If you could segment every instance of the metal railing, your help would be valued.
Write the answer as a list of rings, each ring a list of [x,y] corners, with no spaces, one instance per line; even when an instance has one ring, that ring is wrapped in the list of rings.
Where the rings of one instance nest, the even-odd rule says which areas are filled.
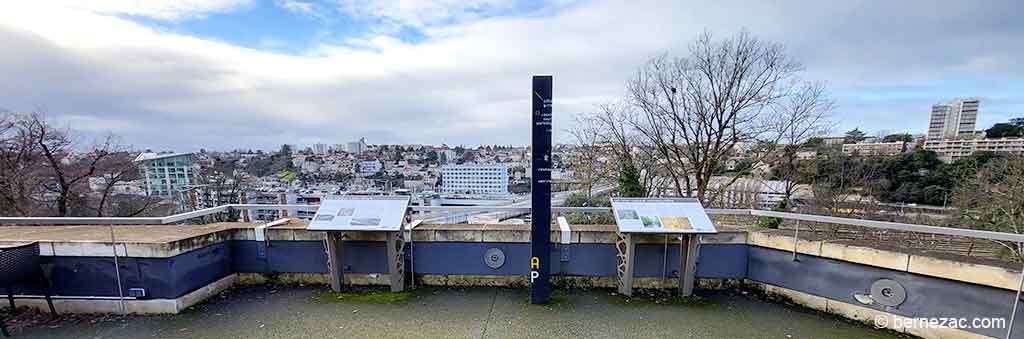
[[[229,204],[162,217],[0,217],[0,225],[143,225],[160,225],[175,224],[232,210],[247,211],[250,215],[257,210],[269,210],[286,211],[293,216],[299,211],[315,211],[320,205],[258,204]],[[779,218],[783,219],[855,226],[879,229],[967,237],[990,240],[1014,242],[1024,242],[1024,234],[1018,234],[962,228],[955,228],[849,218],[751,209],[705,209],[709,215],[730,215]],[[525,214],[530,213],[531,207],[474,206],[411,206],[410,210],[419,214],[465,212],[503,212]],[[551,208],[553,213],[611,213],[611,207],[564,207],[556,206]]]

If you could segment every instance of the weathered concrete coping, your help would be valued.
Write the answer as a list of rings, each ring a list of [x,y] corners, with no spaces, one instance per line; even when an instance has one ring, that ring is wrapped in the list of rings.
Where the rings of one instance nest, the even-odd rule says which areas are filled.
[[[255,240],[253,223],[217,223],[204,225],[115,225],[117,244],[112,250],[108,226],[0,226],[0,245],[11,245],[28,242],[39,242],[42,256],[110,256],[115,249],[120,256],[147,258],[166,258],[228,240]],[[1013,290],[1019,282],[1019,271],[996,265],[923,255],[837,242],[800,239],[796,245],[799,253],[918,274]],[[494,242],[529,243],[529,225],[492,224],[488,225],[452,224],[419,225],[412,233],[413,241],[452,242]],[[705,244],[746,244],[788,251],[794,250],[793,237],[750,229],[731,227],[720,227],[720,234],[701,236],[701,242]],[[617,238],[615,225],[571,225],[571,243],[589,243],[614,244]],[[267,239],[273,241],[321,241],[324,233],[306,231],[304,224],[290,224],[267,229]],[[634,241],[641,244],[679,243],[677,239],[660,235],[635,235]],[[384,235],[379,232],[348,232],[348,239],[355,241],[384,241]],[[551,231],[551,242],[558,243],[561,238],[558,228]]]

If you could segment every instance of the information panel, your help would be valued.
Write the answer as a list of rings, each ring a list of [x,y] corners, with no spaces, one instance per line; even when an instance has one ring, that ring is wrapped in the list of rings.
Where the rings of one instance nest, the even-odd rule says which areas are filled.
[[[405,196],[388,197],[384,196],[330,196],[322,200],[316,214],[306,230],[315,231],[400,231],[409,203],[411,197]]]
[[[716,233],[717,231],[698,199],[689,198],[611,198],[611,204],[620,233]]]

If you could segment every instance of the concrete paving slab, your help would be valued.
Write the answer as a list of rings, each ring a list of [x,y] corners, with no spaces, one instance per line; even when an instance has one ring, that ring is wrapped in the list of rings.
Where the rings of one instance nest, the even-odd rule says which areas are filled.
[[[326,290],[321,287],[279,287],[258,286],[239,289],[216,297],[181,314],[173,316],[130,317],[122,321],[95,323],[62,323],[28,328],[16,334],[17,338],[448,338],[797,338],[899,338],[896,332],[881,331],[808,310],[768,303],[733,294],[719,293],[706,295],[709,303],[701,305],[669,305],[646,302],[625,303],[605,290],[556,291],[554,304],[547,306],[529,305],[527,289],[485,288],[419,288],[408,299],[392,303],[345,301],[333,303],[313,303],[312,297]]]

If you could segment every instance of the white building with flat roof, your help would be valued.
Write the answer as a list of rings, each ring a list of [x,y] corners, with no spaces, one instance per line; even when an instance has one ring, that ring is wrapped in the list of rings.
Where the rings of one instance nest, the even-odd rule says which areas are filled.
[[[311,147],[314,154],[322,155],[326,154],[329,150],[329,146],[326,144],[320,143],[316,143],[311,146]]]
[[[945,103],[934,104],[930,113],[927,140],[956,139],[964,135],[974,133],[980,100],[976,99],[960,99]]]
[[[855,153],[864,156],[889,156],[896,155],[910,151],[912,149],[907,142],[899,141],[897,142],[878,142],[866,143],[846,144],[842,145],[842,150],[845,154],[850,155]]]
[[[1024,138],[1002,138],[1000,139],[968,139],[946,140],[929,140],[925,142],[924,149],[935,152],[940,160],[947,163],[969,156],[975,152],[988,152],[1018,154],[1024,154]]]
[[[442,166],[442,182],[441,193],[492,194],[507,194],[509,181],[508,168],[506,164],[464,164],[462,165],[448,165]]]
[[[178,192],[191,184],[197,172],[197,167],[193,165],[192,153],[169,153],[165,154],[151,153],[141,153],[134,161],[139,163],[140,179],[140,186],[147,195],[164,197],[168,198],[177,196]]]

